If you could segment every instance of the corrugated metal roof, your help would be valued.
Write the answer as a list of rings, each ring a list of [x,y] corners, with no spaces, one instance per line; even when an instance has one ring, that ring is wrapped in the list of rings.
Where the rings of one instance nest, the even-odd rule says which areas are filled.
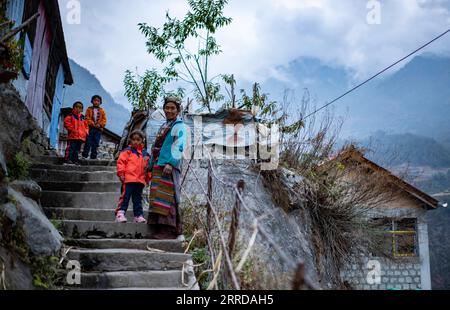
[[[244,110],[222,110],[214,114],[184,114],[183,119],[185,124],[188,128],[191,134],[190,142],[192,147],[196,146],[199,138],[201,138],[201,145],[215,146],[224,146],[242,148],[257,145],[257,132],[261,132],[264,141],[264,136],[269,133],[266,127],[257,123],[254,116],[250,111]],[[166,122],[163,110],[159,109],[150,115],[147,131],[148,141],[155,141],[159,128]],[[262,144],[268,144],[263,142]]]

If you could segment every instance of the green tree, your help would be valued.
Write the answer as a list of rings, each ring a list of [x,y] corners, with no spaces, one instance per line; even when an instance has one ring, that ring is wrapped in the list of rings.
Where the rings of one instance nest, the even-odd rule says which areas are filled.
[[[304,121],[301,119],[289,125],[287,123],[289,119],[289,114],[275,101],[270,100],[268,94],[262,92],[260,84],[254,83],[251,96],[248,95],[245,90],[241,89],[241,93],[242,99],[239,100],[240,108],[251,109],[260,123],[264,124],[270,127],[274,124],[279,124],[282,135],[290,135],[297,137],[299,132],[304,126]],[[236,82],[227,78],[226,81],[230,85]]]
[[[202,107],[212,111],[212,104],[221,101],[225,98],[221,94],[221,88],[219,83],[215,81],[217,77],[210,78],[209,69],[210,58],[222,52],[215,38],[216,31],[230,24],[232,19],[224,16],[223,11],[228,0],[188,0],[189,10],[183,19],[172,18],[169,13],[166,13],[166,20],[162,28],[157,28],[144,23],[139,23],[139,28],[146,38],[147,51],[156,58],[163,66],[161,74],[154,70],[149,71],[142,77],[135,77],[128,70],[125,79],[126,95],[132,103],[141,106],[148,106],[155,102],[157,97],[163,93],[165,85],[174,81],[183,81],[194,89],[195,97]],[[189,48],[196,40],[198,48],[194,51]]]
[[[125,88],[125,95],[134,108],[140,110],[147,110],[156,107],[157,100],[163,91],[163,87],[167,79],[162,76],[155,70],[147,70],[143,76],[141,76],[128,70],[127,69],[124,80]]]

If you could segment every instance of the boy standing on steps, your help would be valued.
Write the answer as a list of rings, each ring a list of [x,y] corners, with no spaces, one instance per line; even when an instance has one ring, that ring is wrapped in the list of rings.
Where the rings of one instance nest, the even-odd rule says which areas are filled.
[[[83,103],[79,102],[75,102],[73,106],[73,110],[69,116],[64,119],[64,126],[68,132],[68,142],[65,154],[65,164],[72,165],[80,165],[79,154],[82,145],[86,140],[89,130],[87,123],[83,114]]]
[[[117,174],[122,183],[121,194],[119,205],[116,211],[116,223],[126,223],[127,221],[125,215],[127,211],[131,198],[133,202],[134,220],[135,223],[146,223],[142,205],[142,195],[144,187],[150,182],[151,174],[147,172],[150,156],[148,152],[144,148],[145,135],[141,130],[135,130],[130,137],[130,145],[120,155],[117,164]]]
[[[97,159],[97,152],[100,142],[103,130],[106,127],[107,119],[105,110],[100,107],[102,103],[102,97],[98,95],[94,95],[91,100],[92,106],[87,109],[86,114],[86,119],[88,123],[89,127],[89,135],[86,142],[83,153],[83,158],[87,159],[90,152],[90,157],[93,161]]]

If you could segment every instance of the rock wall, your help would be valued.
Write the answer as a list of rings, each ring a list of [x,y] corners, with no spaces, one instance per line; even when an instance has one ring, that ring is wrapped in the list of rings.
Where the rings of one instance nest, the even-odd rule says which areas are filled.
[[[41,208],[36,201],[31,198],[24,196],[30,194],[29,189],[33,188],[35,192],[39,186],[30,180],[16,185],[12,184],[8,189],[7,203],[0,204],[0,269],[4,270],[6,283],[1,283],[8,289],[33,289],[33,266],[31,265],[33,258],[58,256],[62,245],[62,237],[45,215]],[[11,187],[24,190],[22,194]],[[26,187],[25,183],[30,183]]]
[[[5,84],[0,84],[0,149],[2,149],[6,161],[10,161],[17,152],[22,151],[31,156],[38,156],[46,153],[51,152],[48,139],[45,134],[33,118],[17,92],[11,85]]]
[[[28,265],[26,264],[12,252],[0,246],[0,272],[3,271],[5,272],[5,283],[1,283],[0,289],[17,290],[34,290],[33,281],[33,276],[31,271]]]
[[[34,267],[32,262],[36,259],[59,255],[62,243],[62,237],[45,215],[39,204],[42,189],[35,182],[26,180],[12,182],[8,178],[8,162],[12,161],[16,154],[20,152],[29,157],[55,153],[49,148],[49,142],[44,132],[40,129],[12,85],[0,84],[0,218],[0,273],[4,273],[5,277],[0,279],[0,289],[18,289],[23,290],[34,289],[33,280]]]
[[[105,141],[101,141],[98,151],[98,159],[103,160],[114,160],[114,157],[117,145],[111,142]]]
[[[307,275],[318,286],[323,286],[316,271],[315,260],[311,238],[311,229],[307,214],[299,210],[288,214],[273,203],[271,194],[264,186],[262,180],[257,171],[251,168],[251,161],[236,161],[216,160],[214,163],[218,178],[229,184],[236,184],[240,180],[244,180],[245,184],[244,197],[245,203],[252,212],[242,209],[240,223],[239,238],[241,245],[247,245],[253,232],[251,226],[255,219],[254,214],[258,218],[260,223],[270,235],[275,242],[284,252],[292,262],[298,263],[304,261]],[[261,266],[265,274],[277,279],[276,287],[282,289],[292,289],[291,278],[296,271],[282,260],[264,238],[259,236],[252,252],[252,262]],[[199,205],[206,204],[206,199],[204,193],[192,170],[197,174],[201,183],[207,189],[208,161],[195,161],[191,164],[193,168],[188,174],[184,186],[186,193],[183,198],[183,205],[187,205],[188,197],[192,199]],[[213,202],[228,218],[236,200],[234,192],[214,179],[213,184]],[[269,278],[266,289],[274,288]],[[187,167],[182,170],[186,171]]]

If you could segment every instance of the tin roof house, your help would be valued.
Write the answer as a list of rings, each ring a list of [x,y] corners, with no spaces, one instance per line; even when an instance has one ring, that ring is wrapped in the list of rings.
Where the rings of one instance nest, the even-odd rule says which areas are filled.
[[[223,109],[213,113],[205,113],[201,114],[189,113],[183,113],[183,119],[188,131],[188,146],[185,150],[185,159],[189,159],[192,157],[196,160],[212,158],[220,160],[267,160],[275,158],[274,154],[277,154],[275,148],[271,149],[269,144],[274,141],[278,142],[277,137],[265,126],[258,122],[252,111],[235,109]],[[155,140],[159,128],[165,121],[164,112],[159,109],[150,113],[147,128],[148,141],[151,142]],[[275,147],[279,144],[274,143]]]
[[[13,83],[27,107],[39,125],[48,135],[51,145],[56,148],[58,141],[58,132],[59,116],[62,105],[64,93],[64,85],[73,85],[73,79],[68,59],[59,7],[57,0],[6,0],[6,16],[18,26],[38,13],[37,18],[15,37],[23,46],[24,57],[23,62],[23,67],[18,77]]]

